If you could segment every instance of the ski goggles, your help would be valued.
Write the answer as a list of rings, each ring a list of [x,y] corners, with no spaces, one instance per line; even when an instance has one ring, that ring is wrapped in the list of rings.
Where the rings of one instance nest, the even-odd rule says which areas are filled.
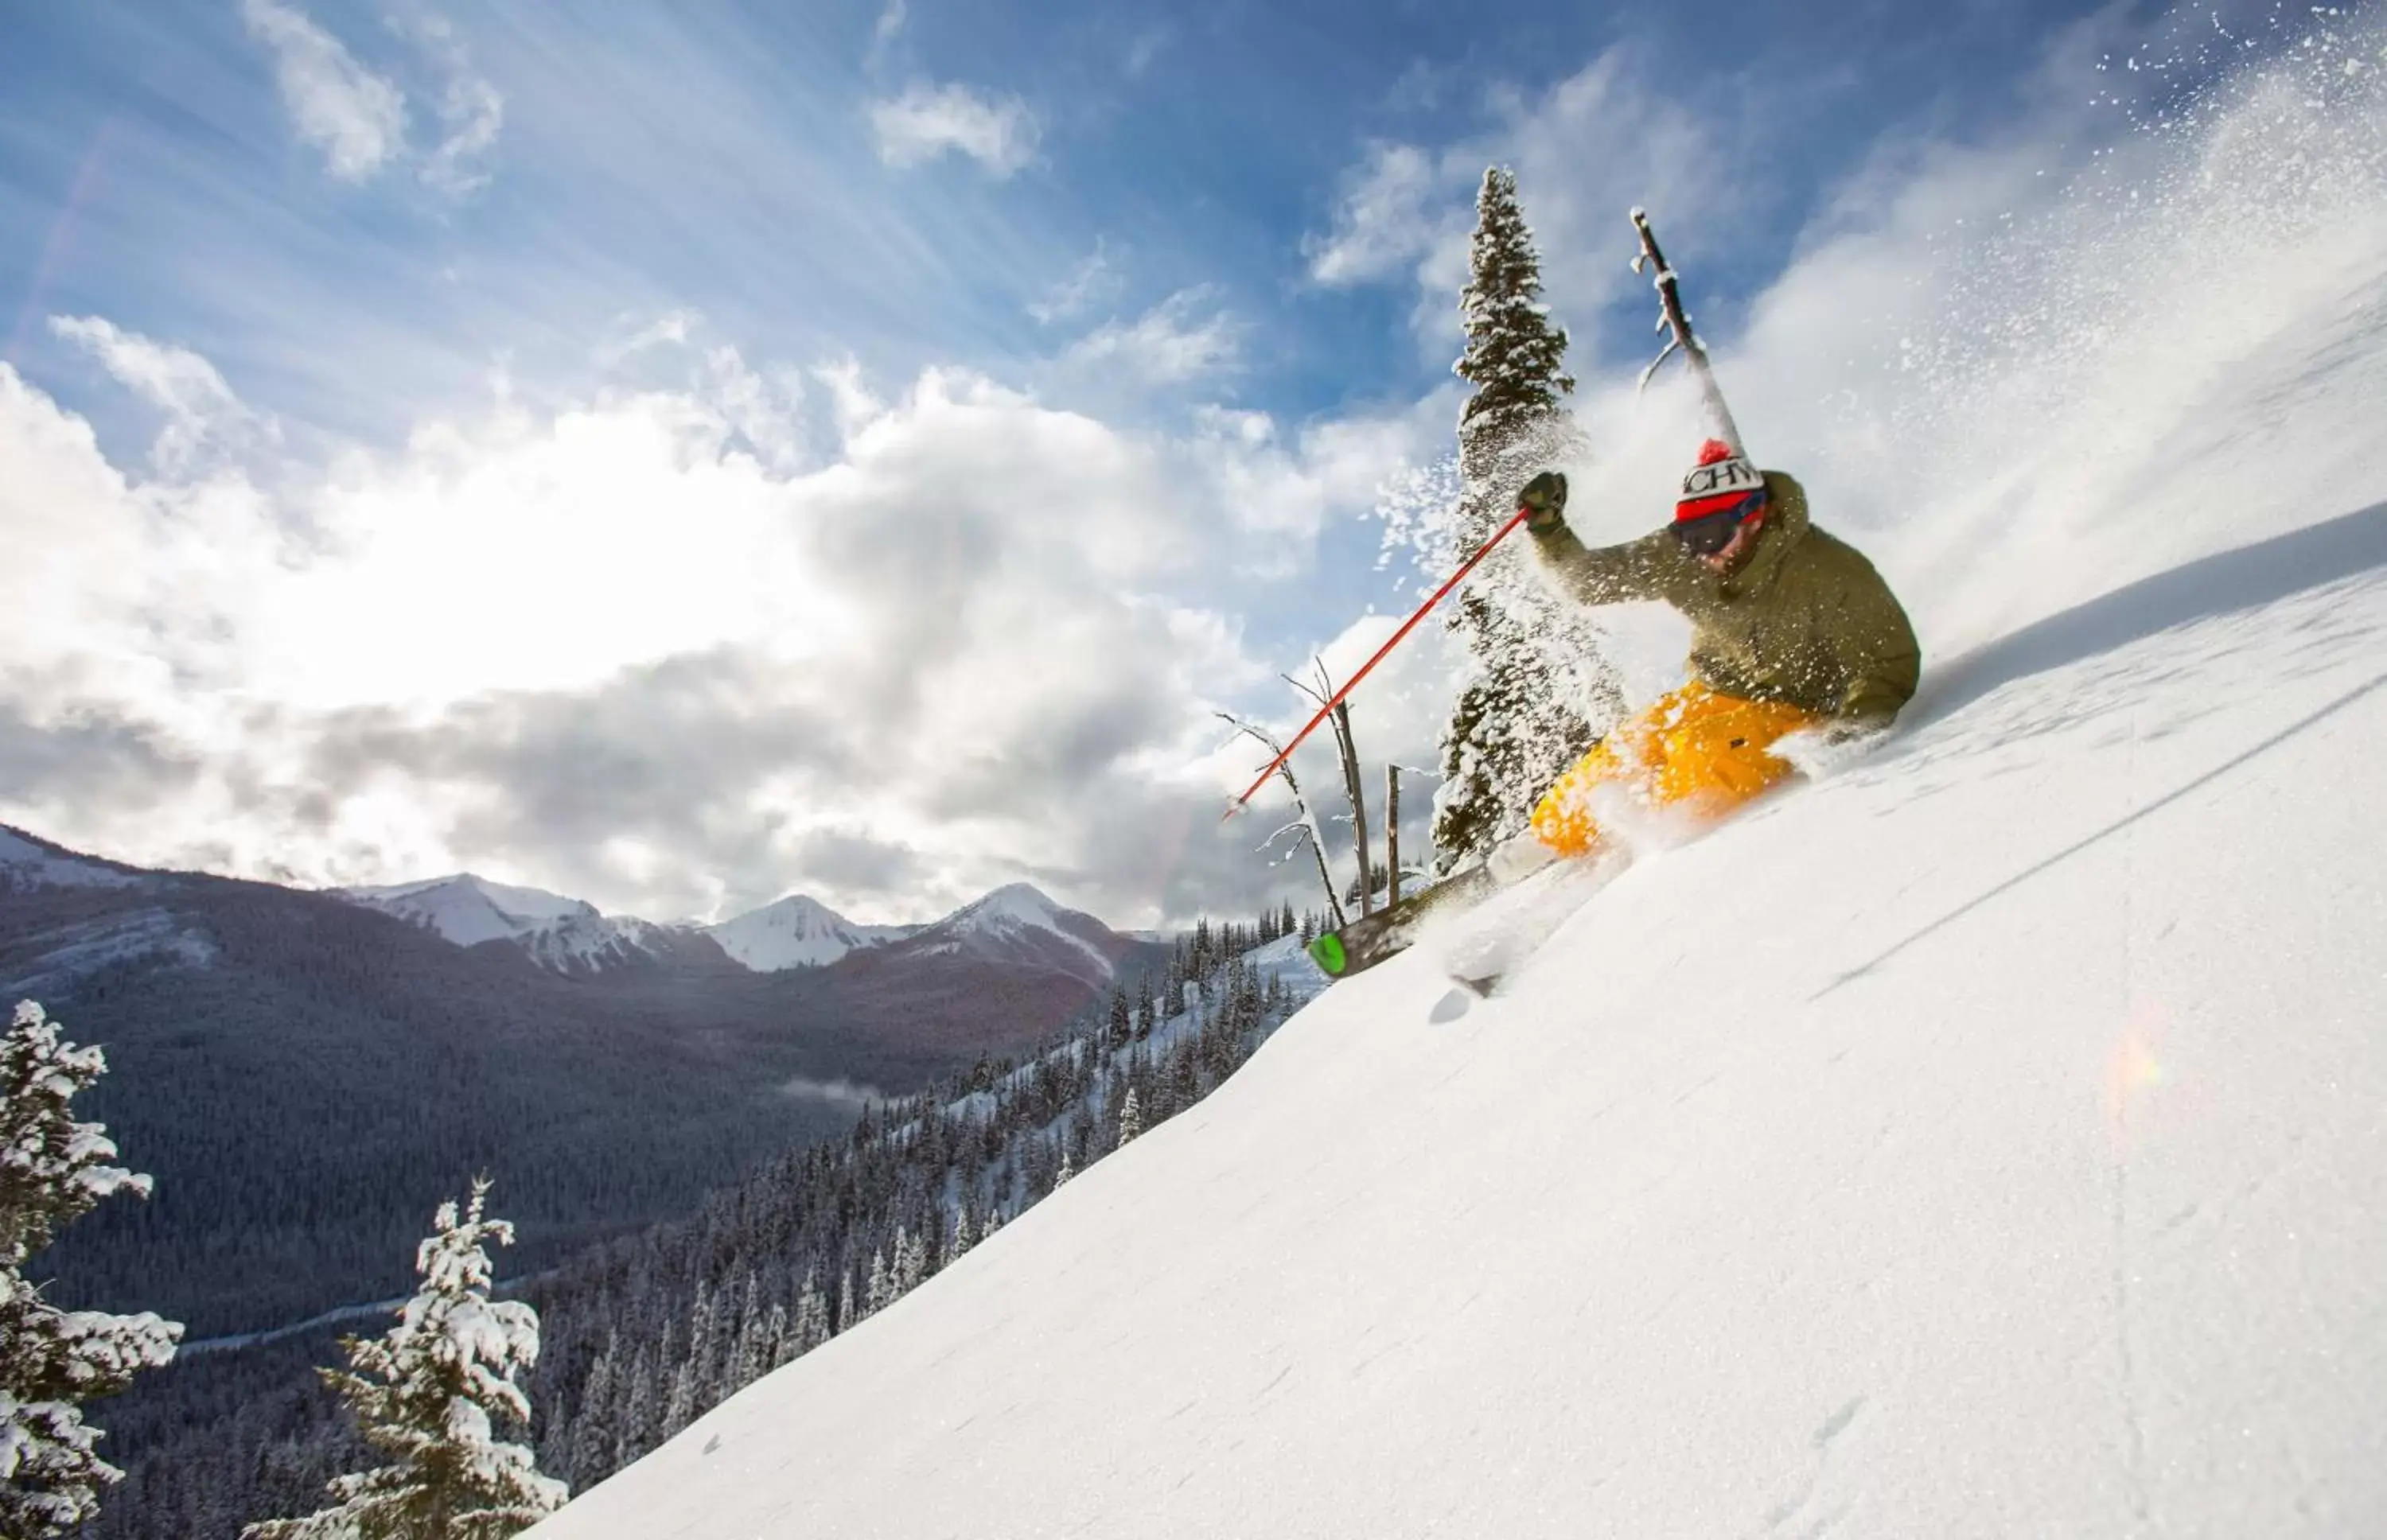
[[[1730,545],[1743,522],[1762,511],[1767,503],[1767,494],[1761,488],[1723,511],[1672,524],[1672,533],[1691,553],[1701,556],[1714,556]]]

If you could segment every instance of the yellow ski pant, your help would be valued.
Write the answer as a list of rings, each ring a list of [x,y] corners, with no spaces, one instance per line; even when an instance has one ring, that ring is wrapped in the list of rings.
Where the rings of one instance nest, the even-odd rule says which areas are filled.
[[[1794,766],[1767,751],[1775,739],[1823,719],[1796,706],[1723,695],[1695,682],[1661,698],[1643,714],[1613,730],[1546,791],[1531,814],[1531,827],[1540,839],[1563,856],[1585,855],[1599,840],[1599,831],[1589,812],[1596,788],[1623,786],[1651,806],[1684,806],[1702,816],[1721,817],[1794,773]]]

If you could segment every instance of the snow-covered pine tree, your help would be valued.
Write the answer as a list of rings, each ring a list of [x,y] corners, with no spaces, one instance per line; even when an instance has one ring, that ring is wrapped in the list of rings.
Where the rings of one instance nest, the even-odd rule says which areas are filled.
[[[887,1307],[893,1298],[891,1275],[883,1248],[874,1251],[868,1275],[865,1308],[865,1316],[875,1316]]]
[[[35,1540],[70,1531],[96,1514],[98,1490],[122,1475],[95,1452],[102,1432],[82,1422],[80,1403],[123,1390],[135,1372],[170,1360],[183,1328],[150,1313],[125,1316],[59,1310],[22,1276],[26,1264],[67,1225],[115,1193],[150,1193],[152,1180],[107,1163],[118,1154],[101,1124],[74,1122],[70,1101],[107,1070],[101,1050],[66,1043],[37,1003],[19,1002],[0,1047],[0,1532],[14,1540]]]
[[[1447,873],[1523,829],[1533,803],[1621,712],[1623,701],[1603,655],[1601,633],[1580,612],[1541,587],[1521,542],[1495,552],[1463,591],[1448,623],[1468,648],[1471,669],[1442,737],[1442,771],[1432,833],[1439,870]],[[1470,281],[1459,297],[1468,344],[1453,371],[1476,387],[1463,408],[1459,431],[1461,491],[1454,529],[1457,549],[1471,552],[1513,512],[1513,494],[1536,470],[1577,456],[1579,434],[1560,402],[1575,383],[1562,369],[1568,337],[1542,304],[1538,254],[1520,207],[1514,172],[1497,166],[1486,170],[1479,193]]]
[[[772,1325],[769,1311],[777,1311],[783,1328],[785,1308],[775,1304],[765,1307],[758,1290],[746,1294],[726,1376],[715,1400],[724,1399],[763,1376],[770,1368]]]
[[[669,1394],[667,1364],[671,1361],[668,1351],[659,1351],[658,1338],[643,1333],[629,1361],[629,1371],[616,1399],[625,1410],[620,1419],[619,1463],[626,1463],[641,1457],[660,1444],[663,1414]],[[668,1329],[661,1339],[660,1349],[670,1348]]]
[[[695,1420],[701,1368],[693,1357],[682,1357],[669,1370],[671,1390],[666,1399],[662,1429],[663,1439],[669,1439]]]
[[[832,1332],[828,1300],[818,1287],[815,1272],[809,1268],[798,1299],[792,1339],[781,1338],[778,1361],[784,1362],[811,1350],[827,1340]]]
[[[568,1464],[575,1479],[585,1482],[616,1468],[620,1462],[618,1425],[620,1407],[615,1383],[617,1337],[610,1336],[595,1357],[582,1387]]]
[[[350,1370],[318,1370],[355,1416],[367,1441],[389,1457],[392,1463],[331,1482],[335,1506],[305,1517],[251,1524],[242,1540],[504,1540],[562,1506],[569,1494],[563,1483],[538,1474],[530,1449],[495,1438],[495,1420],[527,1426],[531,1411],[516,1376],[537,1364],[538,1316],[527,1304],[490,1300],[492,1269],[485,1245],[512,1243],[511,1223],[483,1217],[489,1179],[477,1178],[463,1213],[452,1200],[440,1205],[416,1260],[423,1285],[384,1338],[344,1338]]]
[[[1136,1090],[1131,1084],[1128,1089],[1119,1109],[1118,1123],[1118,1144],[1123,1145],[1139,1136],[1143,1130],[1143,1118]]]
[[[798,1349],[790,1340],[792,1328],[785,1302],[774,1300],[758,1335],[757,1378],[767,1373],[790,1358]]]
[[[952,1266],[971,1248],[975,1242],[975,1220],[976,1202],[974,1194],[966,1197],[952,1227],[948,1232],[944,1255],[941,1263],[940,1270]]]
[[[912,1236],[906,1228],[899,1224],[895,1243],[890,1291],[892,1297],[899,1297],[917,1287],[927,1277],[928,1248],[925,1238]]]

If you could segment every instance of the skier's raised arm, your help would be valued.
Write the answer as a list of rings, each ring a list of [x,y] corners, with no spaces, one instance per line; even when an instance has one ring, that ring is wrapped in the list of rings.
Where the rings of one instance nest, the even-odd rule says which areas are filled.
[[[1588,605],[1672,599],[1698,574],[1678,545],[1662,531],[1623,544],[1588,549],[1564,522],[1567,484],[1562,473],[1547,470],[1534,476],[1519,494],[1519,508],[1532,511],[1525,526],[1540,562],[1571,598]]]

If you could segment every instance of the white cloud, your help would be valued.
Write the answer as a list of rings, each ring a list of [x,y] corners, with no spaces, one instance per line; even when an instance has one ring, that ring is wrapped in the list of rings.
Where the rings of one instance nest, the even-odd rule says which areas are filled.
[[[1130,322],[1110,322],[1078,340],[1066,353],[1064,365],[1101,379],[1143,386],[1169,386],[1230,372],[1238,367],[1244,326],[1222,309],[1198,314],[1213,296],[1206,287],[1181,291]]]
[[[1320,284],[1340,285],[1382,279],[1408,268],[1445,237],[1459,216],[1451,206],[1451,179],[1427,152],[1405,144],[1373,145],[1364,164],[1348,176],[1330,235],[1304,241],[1312,277]]]
[[[1121,278],[1111,261],[1106,242],[1098,238],[1094,250],[1041,300],[1027,306],[1029,315],[1043,325],[1076,319],[1108,300],[1121,287]]]
[[[633,355],[656,347],[678,347],[687,346],[693,332],[703,322],[701,313],[685,307],[667,309],[635,329],[618,342],[602,345],[596,351],[596,358],[608,364],[616,364]],[[625,315],[623,322],[634,319]]]
[[[1494,93],[1496,128],[1444,147],[1374,145],[1347,176],[1329,233],[1305,240],[1313,280],[1332,286],[1411,277],[1420,296],[1412,322],[1423,340],[1441,347],[1459,339],[1457,292],[1467,280],[1469,240],[1475,222],[1474,196],[1487,165],[1507,165],[1518,175],[1521,203],[1542,256],[1546,289],[1585,318],[1636,282],[1625,264],[1632,249],[1625,210],[1647,205],[1668,234],[1669,255],[1696,256],[1732,235],[1731,221],[1750,212],[1752,138],[1768,100],[1759,82],[1691,104],[1650,82],[1667,80],[1634,45],[1618,45],[1536,96],[1508,90]]]
[[[494,148],[503,127],[504,97],[492,82],[474,71],[467,53],[449,22],[436,14],[422,13],[408,25],[417,44],[437,61],[446,80],[436,107],[443,130],[442,138],[425,158],[419,174],[425,184],[452,196],[466,196],[492,180],[486,159]]]
[[[941,85],[916,83],[895,97],[872,103],[870,116],[883,162],[902,169],[921,163],[951,151],[971,158],[998,178],[1011,176],[1033,161],[1040,128],[1029,107],[1016,96],[994,97],[952,82]]]
[[[813,890],[862,911],[917,915],[1025,872],[1110,916],[1179,913],[1250,875],[1232,845],[1195,845],[1162,870],[1144,841],[1153,827],[1218,805],[1213,706],[1268,680],[1233,615],[1196,593],[1250,594],[1254,573],[1292,571],[1328,520],[1356,515],[1408,423],[1282,427],[1259,413],[1213,413],[1190,435],[1124,431],[960,371],[929,370],[899,393],[874,394],[854,368],[825,369],[817,398],[722,345],[691,347],[683,387],[603,393],[549,411],[514,404],[420,425],[400,452],[343,454],[325,471],[284,461],[245,474],[130,476],[105,460],[86,425],[7,372],[0,379],[0,535],[40,556],[0,580],[0,744],[17,723],[104,723],[168,749],[186,768],[122,797],[95,796],[90,776],[13,780],[0,814],[118,854],[330,882],[476,865],[535,875],[612,907],[669,915],[766,898],[832,870]],[[75,327],[158,398],[221,409],[231,398],[203,361],[91,322]],[[813,445],[817,412],[835,417],[825,451]]]
[[[211,363],[193,351],[123,332],[101,317],[51,317],[52,333],[87,350],[120,383],[163,414],[165,421],[151,450],[153,463],[170,473],[190,469],[205,446],[233,437],[256,421]]]
[[[280,93],[301,138],[323,150],[329,173],[343,181],[362,182],[404,151],[404,96],[395,83],[363,67],[341,44],[294,6],[276,0],[243,0],[242,16],[250,35],[273,52]]]
[[[886,0],[874,26],[869,58],[874,67],[881,60],[906,26],[908,19],[907,0]]]

